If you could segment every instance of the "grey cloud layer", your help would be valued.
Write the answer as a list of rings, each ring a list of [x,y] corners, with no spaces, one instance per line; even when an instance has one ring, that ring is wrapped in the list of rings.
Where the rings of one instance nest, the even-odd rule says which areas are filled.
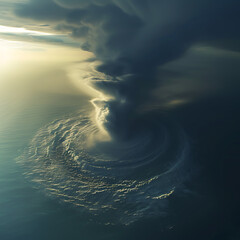
[[[219,39],[234,38],[239,37],[238,24],[239,20],[238,11],[240,4],[238,0],[222,0],[218,1],[212,0],[193,1],[185,0],[170,0],[166,1],[162,0],[139,1],[131,0],[126,1],[112,0],[99,1],[97,0],[86,1],[82,0],[57,0],[53,1],[47,0],[32,0],[26,5],[20,5],[16,11],[19,16],[33,19],[48,23],[51,22],[58,30],[70,32],[73,37],[84,39],[85,43],[82,47],[87,50],[93,51],[99,59],[106,64],[101,68],[108,73],[119,75],[123,73],[138,72],[145,66],[153,68],[157,65],[165,63],[180,56],[190,46],[195,43]]]

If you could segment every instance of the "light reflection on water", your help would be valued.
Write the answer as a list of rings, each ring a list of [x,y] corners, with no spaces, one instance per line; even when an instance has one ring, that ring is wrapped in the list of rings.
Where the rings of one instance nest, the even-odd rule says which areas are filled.
[[[108,239],[127,239],[122,236],[127,233],[123,231],[124,226],[107,226],[99,224],[89,223],[89,219],[75,209],[61,204],[55,199],[51,199],[37,189],[34,188],[34,184],[28,181],[24,176],[25,170],[16,162],[16,158],[20,156],[38,130],[55,119],[59,119],[64,116],[82,109],[86,110],[93,107],[87,97],[75,92],[71,93],[64,93],[60,91],[48,92],[34,90],[32,81],[27,86],[26,82],[23,89],[27,89],[25,98],[24,91],[18,95],[18,88],[13,89],[16,92],[8,92],[0,89],[0,239],[6,240],[45,239],[79,239],[83,240]],[[53,86],[58,86],[56,79]],[[108,222],[105,218],[103,222]]]
[[[88,100],[80,96],[50,94],[49,96],[36,95],[27,101],[19,103],[20,99],[16,99],[15,105],[21,106],[15,111],[10,107],[13,103],[5,97],[1,102],[0,147],[0,239],[5,240],[9,239],[13,240],[28,239],[65,239],[70,236],[75,236],[76,232],[83,231],[84,220],[72,209],[63,207],[55,201],[50,199],[33,187],[31,183],[26,180],[24,176],[24,171],[21,167],[15,160],[22,152],[38,129],[47,123],[59,117],[81,108],[81,106],[88,106]]]

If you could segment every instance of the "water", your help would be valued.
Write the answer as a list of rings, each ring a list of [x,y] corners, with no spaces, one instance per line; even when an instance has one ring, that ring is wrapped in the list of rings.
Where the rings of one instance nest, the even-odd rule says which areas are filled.
[[[10,100],[5,98],[4,105],[1,110],[0,153],[0,204],[1,208],[0,213],[0,239],[51,239],[51,236],[55,236],[59,235],[60,238],[66,236],[62,231],[63,220],[67,219],[68,222],[72,222],[72,209],[64,209],[57,201],[53,201],[37,190],[24,176],[24,170],[20,165],[16,163],[16,159],[26,147],[31,139],[39,128],[43,126],[50,121],[61,116],[77,109],[83,99],[78,97],[55,95],[48,96],[48,101],[42,102],[42,95],[38,95],[27,101],[21,103],[21,108],[14,112],[9,112],[7,108],[12,105]],[[71,224],[74,229],[74,224]]]
[[[123,226],[107,226],[104,224],[91,222],[83,215],[73,207],[64,205],[56,199],[53,199],[34,186],[25,176],[25,169],[22,165],[17,163],[16,159],[22,154],[32,138],[41,127],[55,119],[60,118],[79,109],[83,104],[85,108],[88,106],[88,99],[81,97],[77,97],[67,96],[68,101],[61,95],[50,95],[47,101],[41,102],[43,95],[33,97],[30,101],[22,103],[22,108],[16,113],[11,113],[6,110],[2,111],[0,149],[0,239],[6,240],[49,239],[123,239],[127,228]],[[5,103],[12,104],[5,99]]]
[[[169,198],[165,216],[155,216],[151,218],[143,218],[127,226],[122,224],[107,225],[108,219],[94,219],[73,206],[66,204],[47,194],[26,178],[26,169],[15,160],[21,156],[38,130],[56,119],[60,119],[82,108],[87,109],[91,108],[88,98],[80,94],[76,95],[56,93],[37,93],[25,100],[2,96],[0,138],[0,239],[6,240],[59,239],[104,240],[119,239],[202,239],[205,235],[210,239],[238,239],[237,226],[237,199],[229,196],[236,196],[236,186],[230,174],[236,173],[236,165],[232,159],[237,155],[237,147],[236,143],[237,135],[236,127],[239,117],[237,113],[237,106],[229,96],[209,101],[207,106],[206,102],[200,102],[172,112],[172,117],[182,124],[189,137],[193,152],[192,157],[195,161],[197,168],[190,174],[191,178],[185,182],[183,191],[175,193]],[[230,114],[235,117],[229,119]],[[230,166],[227,160],[232,161]]]
[[[86,110],[92,108],[87,97],[80,95],[68,95],[52,93],[39,92],[35,92],[26,99],[19,97],[6,94],[2,95],[1,116],[0,141],[0,239],[6,240],[37,239],[124,239],[132,239],[137,236],[135,230],[138,229],[142,221],[127,226],[122,224],[108,225],[109,219],[91,219],[89,215],[70,205],[64,204],[57,199],[47,194],[26,177],[26,166],[18,163],[17,159],[22,155],[29,145],[32,138],[36,135],[37,131],[54,120],[64,118],[70,114],[77,111],[82,108]],[[137,235],[145,237],[151,232],[152,220],[147,220],[144,225],[148,224],[149,230],[144,233],[139,232]],[[170,227],[165,224],[160,224],[164,230]]]

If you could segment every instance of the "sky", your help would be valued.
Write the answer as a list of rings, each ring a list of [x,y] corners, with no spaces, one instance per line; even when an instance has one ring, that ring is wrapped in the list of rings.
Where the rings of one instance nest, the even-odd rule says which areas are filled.
[[[76,143],[78,137],[85,143],[77,147],[83,152],[87,149],[89,158],[94,164],[87,161],[81,165],[85,172],[90,171],[92,175],[111,177],[116,175],[122,188],[125,183],[120,181],[128,175],[129,185],[126,192],[126,199],[131,202],[131,197],[136,201],[132,216],[137,216],[138,210],[142,209],[140,216],[155,216],[153,204],[156,199],[164,199],[174,194],[177,188],[181,192],[207,196],[202,205],[200,199],[195,200],[190,209],[201,206],[205,209],[210,209],[213,201],[216,207],[213,211],[206,211],[199,219],[194,214],[193,219],[201,222],[206,232],[211,231],[202,223],[208,218],[212,221],[216,221],[219,211],[227,209],[222,217],[231,219],[231,223],[221,222],[210,239],[221,239],[213,237],[225,236],[230,240],[238,234],[235,212],[237,195],[234,190],[237,181],[229,176],[235,169],[238,156],[236,134],[239,128],[239,112],[240,46],[239,16],[240,4],[239,0],[84,0],[0,0],[0,93],[3,104],[9,108],[13,115],[27,102],[39,93],[43,96],[58,94],[72,99],[76,97],[85,103],[87,111],[91,111],[92,126],[86,120],[86,126],[78,125],[84,134],[74,133],[72,143]],[[159,181],[155,181],[161,174],[154,178],[155,170],[149,167],[140,173],[145,165],[155,163],[156,156],[163,156],[163,166],[153,165],[158,169],[168,167]],[[102,158],[98,162],[93,159],[103,153],[114,158],[120,154],[120,165],[110,161],[104,170],[99,170],[104,162]],[[145,186],[146,182],[150,185],[140,191],[149,192],[151,200],[143,201],[139,195],[128,196],[129,192],[140,186]],[[45,148],[38,136],[44,136],[44,142],[52,143],[51,136],[38,134],[33,140],[33,147]],[[119,209],[120,223],[128,224],[136,220],[132,217],[126,218]],[[140,176],[147,181],[135,186],[130,174],[137,178]],[[122,167],[122,159],[130,158],[133,167]],[[76,118],[65,122],[73,125],[70,131],[76,131]],[[105,188],[101,185],[88,187],[95,193],[97,187]],[[84,195],[87,203],[91,203],[91,195]],[[46,161],[54,160],[54,150],[49,156]],[[168,204],[164,202],[159,208],[166,210]],[[54,136],[68,130],[63,127]],[[220,183],[224,193],[224,198],[220,199],[221,194]],[[233,165],[225,171],[224,166],[228,166],[228,161]],[[122,170],[110,171],[113,166]],[[151,180],[146,180],[145,176],[152,176]],[[178,206],[177,200],[173,200],[174,206]],[[73,187],[73,192],[82,191]],[[9,123],[6,116],[4,126]],[[154,193],[160,186],[162,191]],[[177,198],[183,196],[176,191]],[[34,156],[26,155],[30,160]],[[181,228],[178,233],[184,235]],[[181,222],[181,218],[176,217],[177,221]],[[190,223],[185,218],[183,223]],[[54,131],[58,122],[53,127]]]

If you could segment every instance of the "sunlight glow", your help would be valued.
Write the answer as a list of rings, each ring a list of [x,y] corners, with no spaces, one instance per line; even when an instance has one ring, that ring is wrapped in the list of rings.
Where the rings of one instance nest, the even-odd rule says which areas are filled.
[[[11,42],[9,41],[0,39],[0,63],[1,67],[5,66],[9,61],[11,57]]]
[[[0,33],[19,33],[23,34],[26,33],[24,34],[39,35],[57,35],[55,34],[47,33],[43,32],[28,30],[24,28],[20,28],[14,27],[4,26],[0,25]]]

